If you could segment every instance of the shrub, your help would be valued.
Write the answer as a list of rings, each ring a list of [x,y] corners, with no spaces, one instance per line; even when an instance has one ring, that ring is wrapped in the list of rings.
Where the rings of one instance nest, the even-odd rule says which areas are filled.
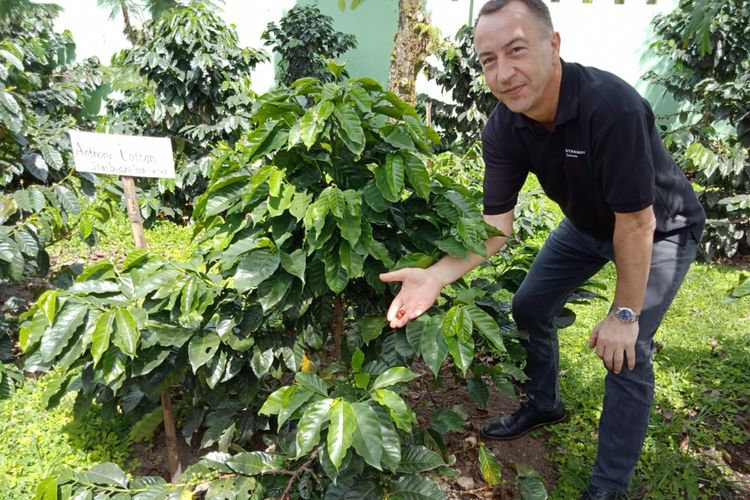
[[[333,18],[321,13],[316,5],[296,5],[280,19],[279,24],[269,23],[266,30],[262,35],[266,45],[279,55],[276,80],[279,85],[286,86],[303,77],[312,77],[325,81],[331,81],[333,77],[326,67],[326,60],[336,58],[358,45],[353,35],[338,32],[333,27]]]
[[[105,204],[82,206],[79,198],[95,200],[97,179],[89,175],[72,176],[69,141],[66,133],[69,128],[91,128],[93,119],[84,110],[101,83],[98,61],[90,59],[78,64],[70,63],[75,47],[70,32],[56,33],[53,29],[53,21],[59,9],[50,6],[31,4],[8,9],[0,19],[0,187],[0,282],[19,281],[30,275],[47,275],[50,260],[45,247],[60,239],[71,237],[77,226],[82,237],[93,243],[96,239],[95,222],[107,219],[110,212]]]
[[[208,179],[210,150],[219,142],[224,141],[231,146],[249,126],[250,112],[255,96],[251,88],[250,73],[256,64],[267,58],[262,52],[240,47],[236,30],[225,24],[209,2],[195,1],[185,6],[173,8],[154,20],[146,21],[138,44],[117,54],[112,61],[112,86],[117,91],[111,95],[108,103],[109,131],[128,134],[171,137],[176,154],[176,179],[139,180],[138,184],[143,190],[141,211],[147,225],[153,223],[160,214],[180,221],[190,217],[194,198],[205,190]]]
[[[750,144],[750,56],[746,42],[750,34],[750,4],[739,0],[698,2],[682,0],[675,10],[654,20],[657,39],[652,46],[656,53],[669,58],[673,63],[664,74],[648,73],[645,78],[663,86],[678,99],[688,101],[694,108],[693,113],[685,112],[680,115],[680,124],[667,132],[665,140],[677,160],[700,186],[700,196],[708,215],[706,232],[702,244],[702,253],[706,260],[722,256],[733,257],[739,252],[746,254],[750,240],[750,196],[750,162],[747,149]],[[723,133],[721,129],[730,129],[731,133]]]
[[[77,392],[76,408],[85,409],[95,397],[111,413],[122,411],[142,417],[137,427],[145,431],[159,424],[158,396],[163,389],[176,384],[191,408],[182,424],[182,435],[189,441],[202,426],[201,446],[218,448],[199,468],[204,474],[224,473],[223,485],[262,497],[277,496],[295,486],[311,493],[335,495],[350,490],[441,498],[439,487],[420,474],[443,466],[447,457],[442,435],[431,429],[418,429],[414,413],[401,395],[407,383],[419,376],[407,367],[418,355],[435,376],[469,377],[472,397],[481,405],[487,402],[486,379],[513,396],[512,381],[524,379],[517,365],[523,356],[507,303],[494,298],[500,289],[513,290],[529,256],[522,255],[493,280],[461,281],[445,291],[438,305],[404,330],[391,330],[382,315],[393,295],[377,274],[404,266],[427,266],[443,253],[464,257],[468,250],[484,254],[484,239],[497,232],[483,222],[477,204],[479,193],[441,174],[430,175],[425,165],[437,136],[420,123],[414,110],[370,78],[324,83],[310,77],[260,97],[252,121],[255,127],[232,148],[217,151],[207,192],[198,199],[194,211],[201,248],[188,263],[170,262],[141,250],[130,254],[119,269],[106,262],[89,266],[70,289],[49,291],[22,317],[21,344],[27,354],[27,370],[55,365],[62,373],[48,392],[55,398],[68,391]],[[72,486],[91,490],[83,475],[48,479],[43,487]],[[342,68],[330,65],[338,76]]]

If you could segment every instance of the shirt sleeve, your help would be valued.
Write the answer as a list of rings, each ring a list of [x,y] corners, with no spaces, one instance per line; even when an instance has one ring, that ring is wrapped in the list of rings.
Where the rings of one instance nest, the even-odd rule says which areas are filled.
[[[500,147],[501,141],[488,121],[488,125],[482,132],[482,153],[485,166],[485,173],[483,185],[483,202],[485,215],[495,215],[507,212],[515,207],[519,192],[525,181],[528,170],[522,167],[512,157],[506,148]]]
[[[654,118],[644,109],[624,111],[602,128],[596,136],[594,147],[595,168],[598,173],[606,203],[614,212],[627,213],[639,211],[654,203],[655,195],[655,176],[650,134]]]

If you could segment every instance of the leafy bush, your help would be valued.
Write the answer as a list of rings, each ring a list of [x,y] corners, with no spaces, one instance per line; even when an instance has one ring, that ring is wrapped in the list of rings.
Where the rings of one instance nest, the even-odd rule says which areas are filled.
[[[316,5],[296,5],[281,18],[278,25],[272,22],[267,25],[267,29],[262,35],[266,45],[279,55],[276,80],[279,85],[286,86],[303,77],[312,77],[325,81],[332,81],[332,76],[326,67],[326,60],[334,59],[357,46],[356,38],[352,35],[339,32],[333,28],[333,18],[321,13]]]
[[[693,113],[683,112],[680,117],[682,123],[667,133],[665,140],[679,162],[701,186],[701,199],[708,213],[707,227],[702,246],[702,254],[708,259],[722,256],[733,257],[739,252],[746,253],[750,242],[750,197],[750,162],[747,149],[750,145],[750,53],[746,42],[750,34],[750,4],[739,0],[696,2],[692,0],[682,0],[675,10],[653,20],[658,39],[652,46],[656,53],[667,57],[674,63],[664,74],[648,73],[645,78],[662,85],[678,99],[688,101],[694,108]],[[734,133],[721,133],[728,128]]]
[[[108,103],[109,131],[128,134],[171,137],[176,153],[176,179],[139,180],[138,185],[146,191],[140,198],[142,214],[147,224],[153,223],[158,215],[164,215],[180,220],[190,217],[194,198],[205,190],[208,181],[209,155],[212,147],[222,140],[232,145],[249,126],[250,111],[255,95],[251,88],[250,73],[256,64],[267,58],[262,52],[240,47],[236,30],[225,24],[210,2],[194,1],[185,6],[174,8],[154,20],[145,22],[139,44],[113,57],[111,82],[115,90]]]
[[[231,475],[225,486],[268,497],[280,495],[296,485],[301,490],[332,495],[351,490],[441,498],[437,485],[419,474],[441,467],[448,460],[441,433],[416,427],[416,416],[401,395],[416,374],[406,367],[419,355],[435,376],[469,377],[472,397],[481,405],[487,402],[486,379],[513,396],[513,381],[524,379],[517,365],[523,356],[507,302],[497,301],[496,292],[515,289],[524,268],[510,263],[496,279],[457,283],[445,291],[438,305],[404,330],[392,331],[382,315],[392,296],[378,273],[403,266],[427,266],[443,253],[465,257],[467,250],[485,253],[484,240],[496,230],[483,222],[477,204],[479,193],[424,167],[437,136],[421,124],[414,110],[370,78],[324,83],[309,77],[260,97],[252,121],[255,127],[232,148],[217,150],[208,190],[195,203],[200,249],[188,263],[170,262],[141,250],[131,253],[119,268],[103,261],[87,268],[68,290],[50,290],[23,316],[20,342],[27,355],[25,369],[32,371],[55,365],[61,374],[49,390],[53,401],[66,392],[77,392],[76,408],[83,411],[95,398],[107,413],[127,412],[142,419],[136,427],[143,438],[160,422],[159,393],[176,385],[191,408],[182,423],[182,436],[190,441],[202,426],[200,446],[219,449],[208,459],[223,473],[253,476],[253,481]],[[64,475],[61,482],[81,479]],[[343,68],[331,65],[338,76]]]
[[[497,101],[487,86],[474,50],[472,26],[463,25],[455,35],[455,43],[447,39],[439,47],[436,54],[440,62],[440,66],[427,66],[428,78],[433,80],[452,98],[453,103],[444,102],[438,99],[423,96],[423,101],[432,107],[433,122],[441,133],[442,140],[441,149],[464,151],[481,139],[481,132]]]
[[[74,176],[71,171],[69,142],[66,133],[69,128],[89,128],[92,124],[84,108],[102,82],[97,60],[90,59],[78,64],[70,63],[75,47],[69,32],[58,34],[53,31],[53,21],[59,9],[50,6],[30,4],[8,10],[0,20],[0,185],[3,189],[0,199],[0,282],[19,281],[30,274],[45,275],[49,268],[49,256],[44,248],[57,240],[72,236],[76,223],[82,237],[92,242],[96,239],[95,223],[109,217],[109,209],[103,204],[82,207],[79,198],[83,197],[91,201],[96,197],[96,178],[86,175]]]

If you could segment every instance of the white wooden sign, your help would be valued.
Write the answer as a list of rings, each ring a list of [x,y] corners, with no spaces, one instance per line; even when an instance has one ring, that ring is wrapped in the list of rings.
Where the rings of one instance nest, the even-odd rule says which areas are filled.
[[[170,138],[132,136],[113,134],[104,134],[69,130],[76,171],[100,174],[108,174],[121,176],[142,177],[175,178],[175,172]]]

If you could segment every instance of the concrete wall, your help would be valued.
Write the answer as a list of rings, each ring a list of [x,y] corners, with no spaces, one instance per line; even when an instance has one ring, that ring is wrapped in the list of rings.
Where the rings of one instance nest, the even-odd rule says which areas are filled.
[[[655,14],[671,11],[677,0],[660,0],[654,5],[646,4],[645,0],[629,0],[619,6],[612,0],[597,0],[586,5],[579,0],[562,0],[549,3],[554,23],[562,38],[561,54],[564,59],[598,67],[613,72],[635,86],[655,104],[658,111],[670,110],[675,104],[662,105],[661,90],[649,88],[639,77],[658,62],[652,58],[648,48],[651,39],[649,24]],[[337,30],[357,35],[359,47],[345,56],[351,76],[371,76],[385,83],[397,18],[397,0],[365,0],[355,11],[350,8],[351,2],[347,1],[347,8],[341,12],[338,0],[296,0],[318,5],[323,12],[333,17]],[[122,21],[119,17],[109,21],[107,12],[96,6],[96,0],[56,0],[64,9],[56,25],[61,29],[70,29],[78,46],[77,57],[96,55],[105,63],[116,50],[129,46],[122,32]],[[224,18],[237,28],[241,45],[262,48],[260,35],[269,21],[276,21],[295,4],[295,0],[224,0]],[[426,8],[433,22],[445,36],[453,36],[460,26],[474,18],[482,4],[483,0],[426,0]],[[253,75],[254,88],[261,93],[273,85],[273,63],[268,63],[258,68]],[[419,91],[434,93],[423,79],[418,82]]]

